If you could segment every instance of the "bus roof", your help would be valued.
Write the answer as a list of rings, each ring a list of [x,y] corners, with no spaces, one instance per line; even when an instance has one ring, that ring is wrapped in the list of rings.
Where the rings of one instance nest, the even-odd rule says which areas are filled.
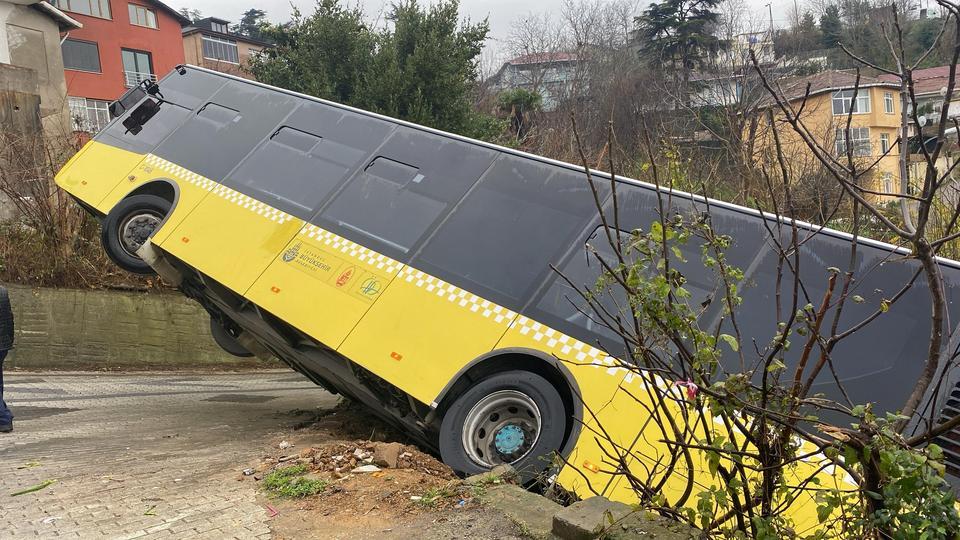
[[[504,153],[574,170],[586,174],[588,170],[582,166],[467,137],[328,100],[229,74],[189,64],[180,65],[164,78],[177,74],[179,68],[186,68],[279,92],[367,116],[437,135],[476,145]],[[847,240],[853,240],[854,236],[849,233],[799,220],[794,220],[783,216],[672,188],[659,187],[648,182],[617,175],[616,180],[650,189],[713,206],[721,207],[741,213],[789,224],[795,223],[799,228]],[[910,255],[911,251],[904,247],[866,237],[858,237],[857,242],[904,255]],[[960,269],[960,262],[951,259],[937,256],[938,263],[954,268]],[[606,172],[590,169],[589,174],[610,180],[611,175]]]

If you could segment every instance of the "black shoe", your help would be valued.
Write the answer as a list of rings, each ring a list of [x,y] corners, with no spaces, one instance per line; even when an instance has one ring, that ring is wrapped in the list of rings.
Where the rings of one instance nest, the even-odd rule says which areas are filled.
[[[8,424],[0,424],[0,433],[8,433],[13,431],[13,427],[12,423]]]

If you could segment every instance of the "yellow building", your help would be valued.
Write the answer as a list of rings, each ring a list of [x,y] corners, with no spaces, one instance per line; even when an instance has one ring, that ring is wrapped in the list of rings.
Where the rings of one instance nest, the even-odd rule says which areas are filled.
[[[794,111],[799,111],[801,122],[813,136],[817,143],[846,165],[848,157],[847,143],[851,144],[856,165],[863,170],[872,169],[860,178],[859,185],[865,189],[865,196],[875,202],[893,198],[884,194],[899,193],[898,159],[899,151],[896,145],[900,120],[899,85],[871,77],[861,76],[858,85],[855,72],[830,70],[809,76],[776,81]],[[792,178],[803,178],[820,170],[820,165],[807,145],[770,100],[766,107],[775,107],[775,123]],[[765,127],[757,130],[754,160],[759,164],[774,163],[773,140],[768,124],[762,121]],[[847,128],[848,117],[850,121],[849,134]]]

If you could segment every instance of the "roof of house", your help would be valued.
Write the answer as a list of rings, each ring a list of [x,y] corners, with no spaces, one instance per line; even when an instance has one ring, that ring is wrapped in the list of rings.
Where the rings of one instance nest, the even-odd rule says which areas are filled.
[[[827,92],[852,89],[856,86],[860,88],[879,87],[899,88],[898,84],[875,77],[867,76],[861,74],[858,82],[856,72],[851,70],[828,70],[808,76],[788,77],[774,82],[779,85],[784,96],[789,100],[802,99],[806,93],[809,86],[809,95],[812,96]]]
[[[214,17],[207,17],[202,19],[195,21],[182,29],[182,34],[185,36],[199,33],[240,41],[247,43],[265,46],[272,46],[273,44],[267,41],[232,32],[222,32],[213,30],[212,23],[217,23],[225,25],[229,25],[229,21]]]
[[[507,61],[507,64],[514,65],[523,65],[560,62],[570,62],[578,60],[578,54],[570,52],[543,52],[539,53],[533,53],[522,55]]]
[[[37,1],[27,2],[30,6],[46,14],[54,20],[62,31],[68,31],[82,28],[83,24],[74,19],[53,5],[43,0]]]
[[[914,70],[912,73],[915,94],[920,95],[938,93],[948,85],[949,77],[950,65],[946,65]],[[879,77],[885,81],[889,81],[899,85],[899,77],[888,74],[884,74]],[[960,69],[958,69],[956,82],[960,82]]]

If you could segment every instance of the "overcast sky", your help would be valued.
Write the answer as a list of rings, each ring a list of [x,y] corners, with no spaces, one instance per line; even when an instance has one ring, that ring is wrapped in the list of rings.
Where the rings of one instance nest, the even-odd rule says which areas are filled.
[[[489,47],[495,51],[499,48],[497,42],[504,39],[509,33],[512,21],[529,13],[559,12],[561,0],[461,0],[460,14],[475,21],[488,17],[491,27]],[[291,5],[298,7],[304,13],[312,13],[315,2],[311,0],[249,0],[249,4],[243,0],[168,0],[167,4],[179,9],[188,5],[193,9],[199,9],[204,16],[213,16],[237,22],[243,12],[252,7],[256,7],[265,11],[272,22],[282,22],[288,20],[292,10]],[[792,6],[795,0],[745,0],[746,5],[767,21],[768,15],[766,5],[768,1],[772,1],[775,27],[786,25],[787,5]],[[391,0],[344,0],[348,4],[360,3],[369,17],[373,19],[391,4]],[[651,2],[647,0],[638,0],[638,12]],[[422,0],[426,4],[430,0]]]

